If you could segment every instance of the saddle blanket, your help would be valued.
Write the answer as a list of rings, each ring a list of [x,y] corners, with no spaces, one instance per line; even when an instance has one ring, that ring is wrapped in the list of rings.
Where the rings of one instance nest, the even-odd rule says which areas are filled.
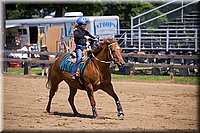
[[[71,53],[66,55],[65,55],[62,60],[60,65],[60,69],[63,71],[70,72],[71,73],[75,66],[75,62],[72,62],[71,59],[73,55]],[[87,65],[88,61],[90,57],[89,55],[88,58],[87,56],[85,60],[82,64],[81,62],[79,69],[80,77],[82,77],[82,75],[86,65]]]

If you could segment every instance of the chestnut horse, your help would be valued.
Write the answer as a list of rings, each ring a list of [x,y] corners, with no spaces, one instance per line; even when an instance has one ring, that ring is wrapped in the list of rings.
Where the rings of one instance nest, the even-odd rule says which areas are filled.
[[[58,88],[58,84],[62,81],[64,80],[69,86],[70,92],[68,99],[75,116],[80,115],[76,109],[75,105],[74,104],[74,97],[77,92],[77,89],[79,89],[87,91],[87,94],[92,108],[93,118],[97,118],[98,116],[96,109],[96,105],[94,97],[94,92],[98,90],[99,89],[101,89],[114,98],[117,107],[118,115],[119,118],[123,118],[124,116],[123,110],[118,97],[114,91],[113,86],[111,82],[111,74],[109,70],[110,63],[113,61],[120,67],[124,66],[124,61],[121,54],[122,51],[119,45],[115,39],[110,40],[108,39],[104,39],[103,42],[98,49],[95,55],[93,53],[93,58],[90,58],[83,72],[82,77],[82,82],[80,82],[80,80],[77,76],[74,81],[70,80],[69,76],[70,74],[69,72],[63,71],[60,68],[60,63],[63,58],[66,54],[62,54],[52,65],[49,71],[48,81],[47,82],[47,86],[50,87],[49,98],[48,104],[46,108],[47,112],[50,112],[51,104],[52,99],[56,92]]]

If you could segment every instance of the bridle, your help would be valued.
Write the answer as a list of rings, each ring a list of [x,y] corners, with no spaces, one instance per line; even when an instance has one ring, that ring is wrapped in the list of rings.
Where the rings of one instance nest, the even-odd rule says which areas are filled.
[[[93,58],[102,63],[109,64],[113,63],[111,62],[115,60],[114,59],[111,49],[111,46],[115,43],[112,43],[108,45],[109,53],[109,55],[108,55],[111,61],[106,61],[98,59],[93,53],[91,50],[91,53],[93,57]],[[104,50],[106,47],[103,49]]]

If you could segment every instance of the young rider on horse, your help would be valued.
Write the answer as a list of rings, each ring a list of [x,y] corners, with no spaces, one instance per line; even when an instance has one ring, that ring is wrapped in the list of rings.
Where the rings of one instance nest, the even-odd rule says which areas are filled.
[[[75,50],[76,54],[76,60],[74,69],[73,69],[71,74],[70,76],[71,80],[75,80],[76,73],[80,65],[80,64],[82,57],[82,51],[86,49],[86,45],[87,45],[86,43],[89,38],[96,39],[97,41],[96,37],[92,36],[86,29],[86,27],[88,23],[88,19],[84,17],[79,17],[76,21],[77,25],[78,24],[77,28],[74,29],[74,39],[76,46]]]

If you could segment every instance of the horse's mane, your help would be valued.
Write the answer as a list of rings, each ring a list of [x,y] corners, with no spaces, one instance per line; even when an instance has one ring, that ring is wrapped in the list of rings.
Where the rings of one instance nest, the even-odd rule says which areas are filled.
[[[103,43],[107,45],[109,45],[109,44],[117,42],[118,41],[114,38],[110,39],[104,38]]]
[[[104,38],[102,42],[99,44],[98,48],[93,50],[93,52],[96,56],[97,55],[106,47],[110,44],[113,43],[117,42],[118,41],[114,38],[115,39],[110,39]]]

